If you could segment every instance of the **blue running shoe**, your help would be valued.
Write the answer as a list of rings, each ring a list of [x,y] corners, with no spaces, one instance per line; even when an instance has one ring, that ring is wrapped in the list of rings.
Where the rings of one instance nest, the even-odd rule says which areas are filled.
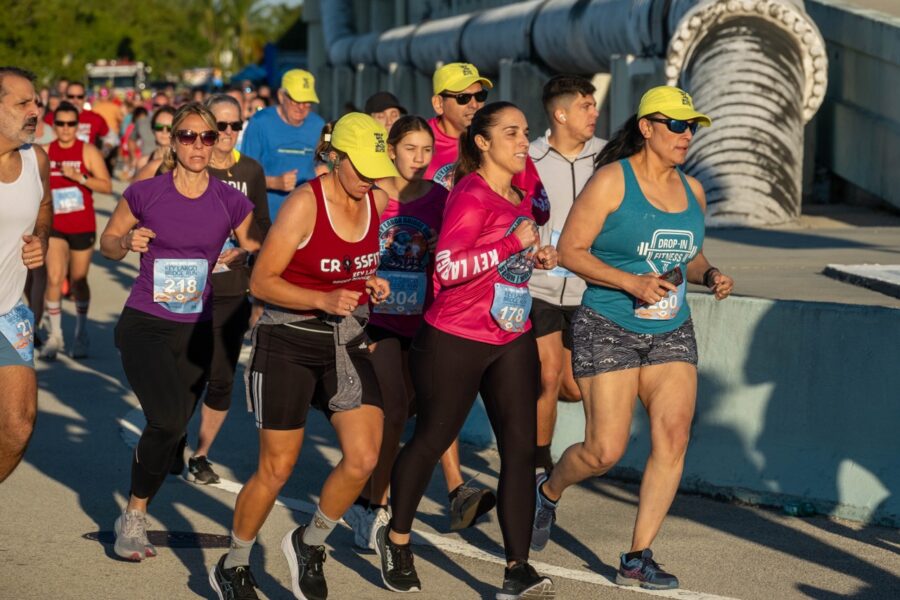
[[[539,473],[536,478],[536,501],[531,544],[531,549],[535,551],[539,551],[544,549],[549,540],[553,524],[555,524],[557,503],[553,503],[546,499],[540,491],[541,485],[550,477],[545,473]]]
[[[616,584],[626,586],[639,586],[646,589],[675,589],[679,587],[678,579],[673,575],[662,570],[660,565],[652,558],[653,554],[650,549],[644,549],[640,558],[626,560],[626,553],[621,553],[620,558],[620,565],[616,577]]]

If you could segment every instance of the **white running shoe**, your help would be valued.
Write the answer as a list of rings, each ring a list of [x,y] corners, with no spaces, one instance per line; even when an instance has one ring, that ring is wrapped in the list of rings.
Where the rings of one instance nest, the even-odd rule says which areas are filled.
[[[379,508],[372,512],[372,520],[369,526],[369,537],[368,548],[372,550],[376,550],[377,541],[376,538],[377,531],[383,526],[387,526],[390,521],[390,513],[385,508]]]
[[[57,354],[63,350],[63,340],[61,336],[53,334],[49,336],[42,347],[39,353],[39,358],[50,361],[57,359]]]

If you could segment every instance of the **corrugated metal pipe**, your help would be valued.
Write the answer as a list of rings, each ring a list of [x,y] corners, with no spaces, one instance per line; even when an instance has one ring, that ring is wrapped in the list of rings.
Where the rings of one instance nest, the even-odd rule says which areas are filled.
[[[698,107],[712,116],[715,126],[699,131],[689,156],[687,170],[703,182],[709,202],[708,221],[711,225],[771,225],[791,220],[800,214],[803,153],[803,127],[823,102],[827,80],[827,63],[824,41],[799,0],[530,0],[483,11],[393,29],[376,36],[355,36],[352,27],[352,1],[322,1],[323,24],[330,62],[335,65],[377,64],[386,71],[393,63],[412,66],[429,76],[437,62],[471,61],[487,73],[497,73],[501,59],[534,62],[559,72],[595,73],[608,71],[614,54],[665,57],[667,82],[690,90]]]

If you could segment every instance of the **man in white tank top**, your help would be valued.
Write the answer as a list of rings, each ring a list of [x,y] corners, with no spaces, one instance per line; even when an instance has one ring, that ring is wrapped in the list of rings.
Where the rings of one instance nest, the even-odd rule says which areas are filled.
[[[33,361],[33,316],[22,300],[27,271],[43,265],[52,219],[52,207],[49,186],[49,159],[41,148],[32,145],[39,112],[31,73],[15,67],[0,67],[0,483],[10,474],[21,460],[33,429],[36,412],[37,390]]]

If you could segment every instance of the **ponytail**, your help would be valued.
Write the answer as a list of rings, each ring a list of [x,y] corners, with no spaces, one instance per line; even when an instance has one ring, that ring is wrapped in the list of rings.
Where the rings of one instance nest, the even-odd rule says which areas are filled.
[[[453,181],[458,182],[466,175],[478,169],[482,162],[482,152],[475,143],[475,137],[479,135],[490,140],[488,129],[496,124],[496,117],[499,112],[508,108],[519,109],[515,104],[503,101],[488,103],[476,112],[470,125],[459,137],[458,148],[458,159],[454,174]]]
[[[642,150],[645,144],[645,139],[639,130],[637,115],[635,114],[630,117],[605,145],[595,160],[595,170],[612,163],[631,156]]]

